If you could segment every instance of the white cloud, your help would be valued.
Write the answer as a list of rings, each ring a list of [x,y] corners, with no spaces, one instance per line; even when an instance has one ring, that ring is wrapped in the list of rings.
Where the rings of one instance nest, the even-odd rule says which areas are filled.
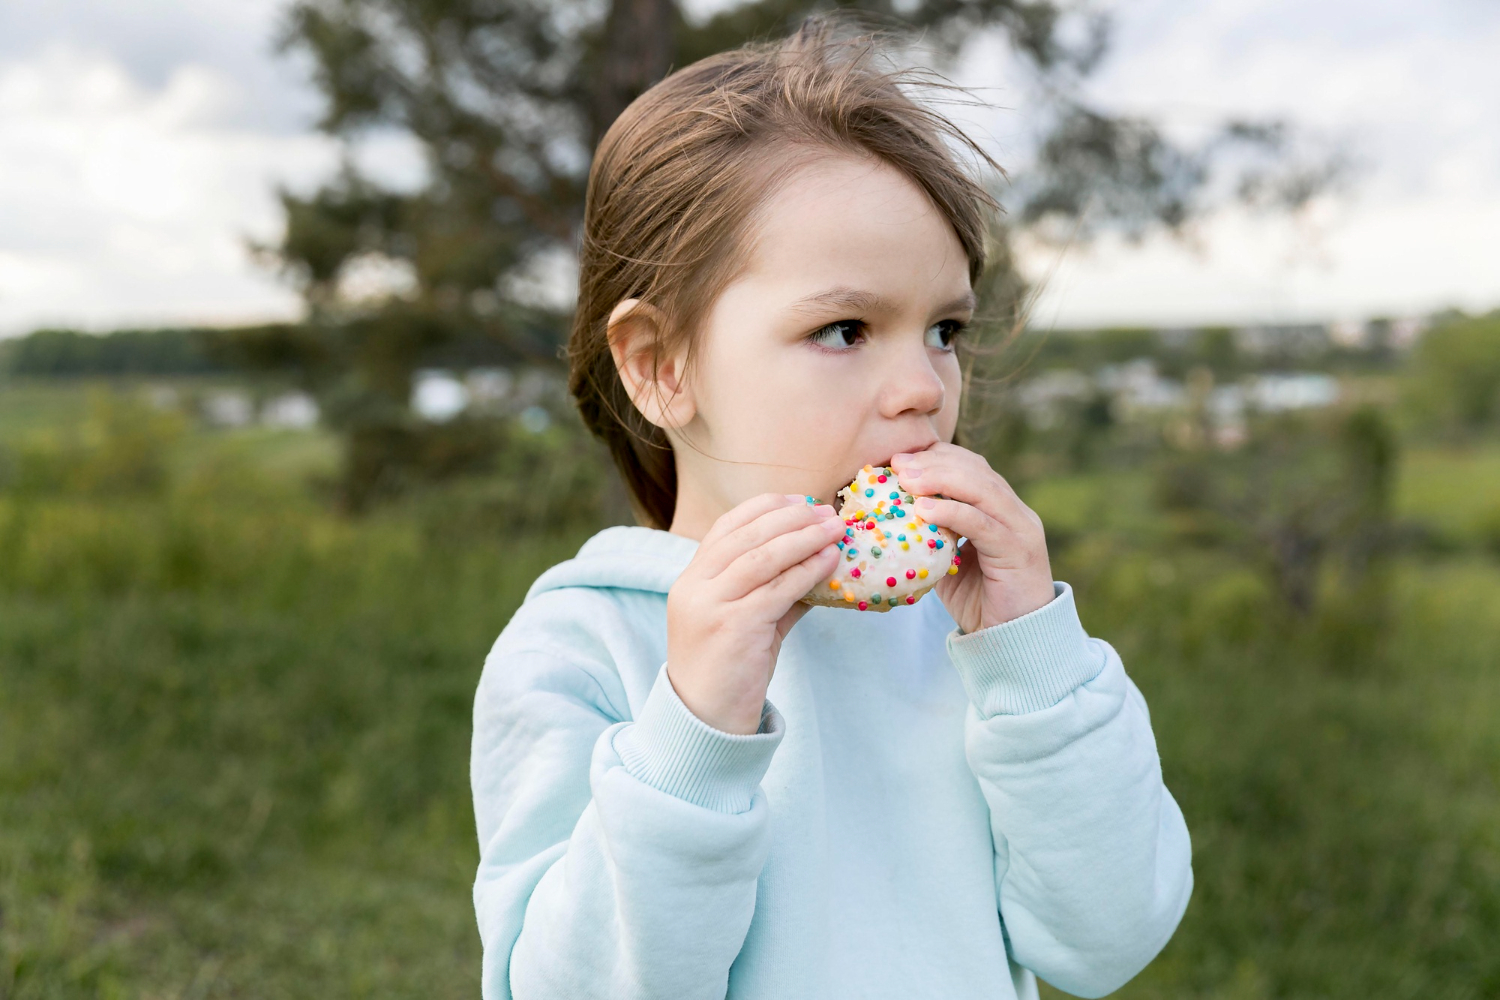
[[[1500,61],[1500,8],[1459,0],[1422,5],[1324,0],[1315,4],[1245,0],[1154,0],[1118,8],[1117,54],[1091,85],[1097,98],[1118,109],[1153,115],[1184,133],[1229,115],[1279,116],[1350,146],[1365,166],[1355,189],[1335,205],[1322,205],[1305,220],[1255,219],[1233,211],[1206,222],[1195,234],[1201,255],[1163,238],[1135,248],[1107,240],[1089,251],[1034,250],[1028,257],[1034,274],[1054,271],[1039,316],[1064,326],[1111,322],[1178,323],[1418,312],[1453,305],[1479,310],[1500,304]]]
[[[273,190],[278,182],[304,186],[327,174],[337,161],[333,144],[316,133],[259,131],[234,122],[238,106],[249,98],[239,82],[210,66],[188,63],[175,67],[157,88],[145,87],[108,53],[54,42],[28,58],[0,63],[0,217],[0,331],[15,332],[37,325],[220,321],[294,314],[298,303],[288,289],[250,263],[244,241],[273,238],[281,221]]]

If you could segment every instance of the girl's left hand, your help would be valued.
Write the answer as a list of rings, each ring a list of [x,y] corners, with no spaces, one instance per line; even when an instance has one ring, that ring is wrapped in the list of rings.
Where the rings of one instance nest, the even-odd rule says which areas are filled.
[[[923,518],[967,538],[958,572],[941,580],[935,591],[965,634],[1012,620],[1047,605],[1055,595],[1042,521],[981,456],[956,445],[941,442],[921,452],[896,454],[891,461],[902,487],[918,498],[915,505]]]

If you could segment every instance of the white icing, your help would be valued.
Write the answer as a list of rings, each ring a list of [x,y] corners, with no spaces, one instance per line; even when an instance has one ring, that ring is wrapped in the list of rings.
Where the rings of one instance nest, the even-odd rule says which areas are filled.
[[[947,574],[957,553],[957,538],[950,530],[930,524],[917,513],[914,496],[902,487],[892,469],[866,466],[838,495],[842,503],[839,513],[847,522],[837,571],[802,599],[803,603],[883,612],[894,606],[916,602]]]

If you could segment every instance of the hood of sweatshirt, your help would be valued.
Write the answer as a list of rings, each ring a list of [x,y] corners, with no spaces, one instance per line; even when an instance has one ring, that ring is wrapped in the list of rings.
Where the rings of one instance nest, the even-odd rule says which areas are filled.
[[[691,560],[699,545],[697,541],[656,529],[634,526],[616,526],[601,531],[586,542],[575,557],[551,568],[538,577],[527,593],[527,601],[546,591],[575,587],[623,589],[666,593]]]

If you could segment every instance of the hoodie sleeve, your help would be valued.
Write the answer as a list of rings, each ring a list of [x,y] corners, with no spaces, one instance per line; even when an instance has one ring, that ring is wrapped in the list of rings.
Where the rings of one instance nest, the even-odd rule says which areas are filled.
[[[995,879],[1002,920],[1013,959],[1060,989],[1084,997],[1100,997],[1119,988],[1145,967],[1168,942],[1186,907],[1192,888],[1190,840],[1181,810],[1164,785],[1146,703],[1111,646],[1083,632],[1069,586],[1059,582],[1053,602],[1021,618],[968,635],[950,634],[949,653],[970,698],[965,737],[966,755],[989,805],[995,852]]]
[[[769,810],[759,784],[784,731],[782,718],[767,701],[758,734],[726,734],[701,722],[680,702],[663,668],[635,720],[620,720],[598,678],[599,670],[567,654],[506,650],[501,639],[486,664],[476,701],[471,774],[481,855],[473,894],[484,950],[482,992],[486,999],[724,997],[731,965],[743,945],[754,911],[757,883],[769,847]]]

